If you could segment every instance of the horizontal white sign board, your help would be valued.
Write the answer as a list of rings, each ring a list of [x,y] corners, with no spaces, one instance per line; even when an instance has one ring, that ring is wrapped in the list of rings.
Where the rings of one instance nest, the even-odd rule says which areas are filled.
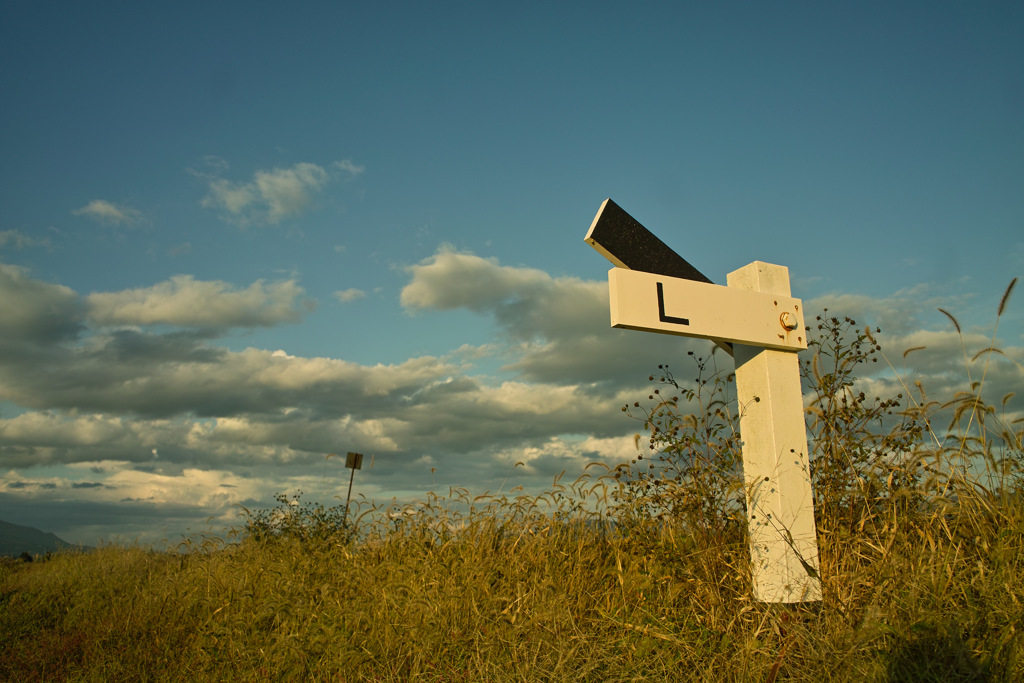
[[[788,351],[799,351],[807,348],[802,302],[796,298],[711,284],[622,268],[612,268],[609,272],[611,322],[613,327],[680,335]]]

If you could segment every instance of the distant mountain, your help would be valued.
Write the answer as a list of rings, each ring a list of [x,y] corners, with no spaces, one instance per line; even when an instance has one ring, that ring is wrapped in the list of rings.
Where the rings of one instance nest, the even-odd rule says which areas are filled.
[[[77,547],[50,533],[46,533],[31,527],[22,526],[0,521],[0,556],[19,556],[24,552],[34,555]]]

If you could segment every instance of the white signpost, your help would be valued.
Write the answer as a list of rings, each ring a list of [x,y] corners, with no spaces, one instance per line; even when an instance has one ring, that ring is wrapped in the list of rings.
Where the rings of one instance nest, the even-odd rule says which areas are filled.
[[[797,352],[807,348],[802,303],[791,296],[787,267],[756,262],[728,274],[728,286],[716,286],[609,199],[604,202],[584,240],[617,266],[609,271],[611,322],[614,327],[711,339],[734,356],[752,569],[755,598],[767,602],[793,602],[821,600],[818,553]]]

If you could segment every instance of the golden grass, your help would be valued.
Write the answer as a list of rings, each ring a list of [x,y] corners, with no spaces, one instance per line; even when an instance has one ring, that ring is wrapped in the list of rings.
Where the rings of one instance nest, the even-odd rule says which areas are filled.
[[[1014,680],[1024,675],[1024,514],[1019,495],[994,498],[965,492],[958,507],[910,519],[875,520],[856,532],[821,524],[821,554],[826,598],[819,604],[780,606],[751,601],[745,541],[740,534],[700,548],[670,525],[637,537],[540,514],[506,525],[493,507],[464,519],[459,533],[439,535],[430,524],[411,523],[359,542],[303,542],[294,538],[198,548],[184,554],[161,553],[134,547],[105,547],[93,552],[60,554],[47,561],[6,568],[0,587],[0,678],[10,680],[767,680]]]

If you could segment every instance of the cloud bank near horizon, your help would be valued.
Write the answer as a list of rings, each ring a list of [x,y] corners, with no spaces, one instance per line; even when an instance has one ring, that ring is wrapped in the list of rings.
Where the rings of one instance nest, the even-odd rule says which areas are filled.
[[[437,485],[495,490],[507,481],[537,491],[564,469],[571,478],[594,460],[613,466],[634,457],[640,424],[622,415],[621,406],[648,396],[647,377],[659,363],[670,362],[682,382],[691,368],[680,360],[689,349],[706,356],[711,343],[609,328],[607,283],[562,277],[445,247],[407,268],[398,303],[410,314],[408,326],[436,311],[464,309],[493,321],[496,341],[484,347],[458,345],[443,356],[416,356],[388,364],[363,365],[339,358],[294,356],[283,349],[229,349],[217,340],[255,328],[297,324],[320,313],[297,279],[236,285],[182,275],[138,289],[85,294],[34,278],[28,269],[0,263],[0,400],[17,408],[0,418],[0,504],[32,503],[56,509],[87,511],[131,510],[140,535],[172,504],[183,519],[213,518],[230,525],[239,505],[263,501],[284,490],[324,491],[327,453],[350,449],[375,455],[376,468],[359,476],[365,496],[419,495]],[[808,311],[823,308],[887,328],[880,341],[908,387],[917,378],[936,396],[964,388],[966,368],[979,378],[984,358],[964,364],[960,337],[940,315],[936,321],[922,313],[935,302],[927,290],[917,288],[880,299],[833,294],[807,302]],[[1021,384],[1024,347],[1008,344],[987,375],[990,395],[1000,398]],[[862,382],[873,391],[896,393],[902,387],[894,372],[883,364],[863,368]],[[976,351],[992,341],[982,329],[965,328],[962,341]],[[477,369],[482,360],[497,361],[500,373],[490,376]],[[1007,414],[1020,414],[1020,398],[1007,403]],[[900,359],[903,348],[928,347]],[[723,356],[716,362],[731,371],[731,361]]]

